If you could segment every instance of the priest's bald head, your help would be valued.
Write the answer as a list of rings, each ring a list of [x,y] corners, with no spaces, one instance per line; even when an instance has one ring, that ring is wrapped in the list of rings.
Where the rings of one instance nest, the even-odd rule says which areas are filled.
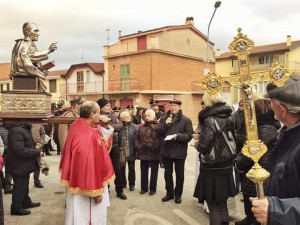
[[[83,102],[81,107],[80,110],[80,117],[87,120],[92,124],[99,123],[100,113],[100,108],[98,104],[96,102],[92,101],[86,101],[84,102]]]

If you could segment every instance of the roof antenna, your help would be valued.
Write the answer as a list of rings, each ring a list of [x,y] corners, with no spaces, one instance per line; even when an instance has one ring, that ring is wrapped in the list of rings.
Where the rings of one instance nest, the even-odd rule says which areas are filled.
[[[108,28],[106,29],[107,33],[107,43],[109,46],[109,40],[110,38],[109,33],[110,29]]]

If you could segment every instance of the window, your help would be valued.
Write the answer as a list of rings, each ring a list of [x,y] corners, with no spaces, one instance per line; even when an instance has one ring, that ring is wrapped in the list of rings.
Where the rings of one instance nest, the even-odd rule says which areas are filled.
[[[259,64],[267,64],[271,65],[273,62],[273,55],[267,55],[263,56],[260,56],[259,59]]]
[[[77,92],[83,92],[84,90],[84,75],[83,71],[78,71],[77,74]]]
[[[10,83],[6,84],[6,90],[9,91],[10,91],[10,85],[9,84]]]
[[[265,94],[266,93],[266,89],[268,82],[264,81],[266,82],[261,82],[257,83],[257,94]]]
[[[49,92],[52,93],[56,93],[57,91],[56,84],[56,80],[49,80]]]
[[[121,85],[121,90],[130,90],[130,68],[129,64],[125,64],[121,65],[120,69]]]
[[[259,58],[259,64],[264,64],[264,60],[265,58],[266,57],[262,56],[260,57]]]
[[[87,70],[86,73],[86,82],[89,83],[90,81],[90,70]]]
[[[0,87],[0,91],[3,91],[3,84],[1,84]]]

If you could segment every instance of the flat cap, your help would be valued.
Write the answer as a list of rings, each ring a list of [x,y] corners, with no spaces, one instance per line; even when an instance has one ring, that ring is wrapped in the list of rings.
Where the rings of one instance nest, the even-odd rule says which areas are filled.
[[[87,100],[83,99],[85,98],[81,96],[76,96],[74,99],[74,105],[77,104],[81,104]]]
[[[158,103],[158,101],[154,100],[150,100],[149,105],[157,105]]]
[[[127,109],[134,109],[134,106],[133,105],[129,105],[128,104]]]
[[[180,105],[183,103],[179,100],[174,99],[168,102],[171,104],[175,104]]]
[[[140,111],[146,111],[148,109],[144,107],[139,106],[135,108],[137,109],[135,110]]]
[[[268,84],[266,89],[267,93],[263,95],[266,98],[273,98],[283,102],[288,103],[295,105],[300,105],[300,76],[298,75],[292,75],[285,83],[282,87],[278,87],[275,85],[271,83]]]
[[[121,110],[121,108],[119,107],[115,107],[111,109],[116,112],[117,112]]]

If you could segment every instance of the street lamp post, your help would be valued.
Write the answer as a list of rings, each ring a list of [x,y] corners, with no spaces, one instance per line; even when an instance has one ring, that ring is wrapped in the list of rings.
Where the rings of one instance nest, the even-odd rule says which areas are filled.
[[[209,36],[210,26],[214,16],[217,9],[218,8],[220,7],[221,3],[221,1],[216,1],[214,7],[215,8],[211,18],[208,26],[207,37],[207,49],[206,60],[207,62],[206,67],[205,74],[206,76],[209,71]]]

